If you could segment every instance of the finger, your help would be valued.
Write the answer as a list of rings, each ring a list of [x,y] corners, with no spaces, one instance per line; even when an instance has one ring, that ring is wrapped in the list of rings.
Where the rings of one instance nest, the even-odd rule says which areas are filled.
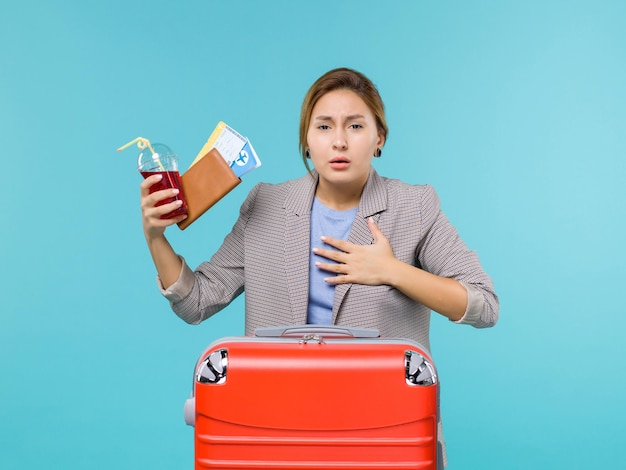
[[[313,253],[324,258],[341,263],[345,263],[345,258],[344,253],[334,250],[319,248],[313,248]]]
[[[163,190],[155,191],[150,195],[152,199],[158,202],[164,200],[174,198],[180,194],[180,190],[176,188],[168,188]]]
[[[331,237],[323,236],[320,238],[322,242],[340,250],[344,252],[348,253],[353,245],[350,243],[343,240],[333,238]]]
[[[140,185],[141,193],[143,195],[147,195],[149,192],[149,188],[155,184],[162,180],[163,176],[162,174],[156,174],[148,177],[143,180]]]
[[[374,243],[377,243],[381,238],[385,238],[383,234],[375,222],[372,217],[368,217],[367,221],[369,229],[372,234],[374,239]]]
[[[333,263],[315,262],[315,266],[324,271],[325,271],[338,274],[346,274],[345,269],[346,271],[346,265]]]
[[[154,207],[154,214],[159,217],[165,216],[170,213],[179,208],[182,204],[182,200],[176,200],[171,202]]]
[[[162,220],[171,220],[163,217],[177,209],[182,205],[181,201],[177,200],[169,203],[157,206],[151,206],[143,207],[143,215],[147,222],[153,225],[159,226],[163,226]]]
[[[333,285],[350,283],[352,282],[351,278],[347,275],[335,275],[337,276],[333,276],[324,278],[324,281],[329,284],[333,284]]]
[[[150,194],[150,193],[143,195],[141,200],[142,207],[153,207],[158,205],[162,201],[175,198],[180,192],[177,188],[169,188],[167,189],[160,190]]]
[[[161,226],[165,227],[176,224],[183,221],[184,220],[189,216],[186,215],[182,215],[174,217],[161,219],[161,218],[157,219],[161,224]]]

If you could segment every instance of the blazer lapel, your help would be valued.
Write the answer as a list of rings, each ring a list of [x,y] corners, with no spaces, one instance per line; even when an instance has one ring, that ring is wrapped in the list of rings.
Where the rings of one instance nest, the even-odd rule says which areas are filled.
[[[309,278],[310,240],[310,214],[318,178],[317,173],[313,172],[313,177],[308,174],[303,177],[293,181],[293,185],[289,190],[283,206],[286,214],[284,261],[286,269],[285,273],[289,292],[292,314],[292,324],[297,325],[306,324],[307,318]]]
[[[358,210],[353,223],[348,240],[350,242],[359,245],[369,245],[373,243],[373,237],[367,223],[367,218],[372,217],[377,224],[381,214],[387,207],[387,192],[383,180],[372,167],[362,195]],[[336,321],[337,316],[346,295],[353,284],[341,284],[336,286],[335,291],[333,305],[333,325]]]

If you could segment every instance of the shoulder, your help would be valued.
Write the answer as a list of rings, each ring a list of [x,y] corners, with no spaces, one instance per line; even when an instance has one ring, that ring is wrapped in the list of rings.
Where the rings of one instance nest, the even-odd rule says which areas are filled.
[[[299,178],[287,180],[279,183],[275,183],[261,182],[255,185],[253,189],[263,193],[276,194],[287,193],[293,188],[302,185],[302,181],[307,177],[305,176]]]
[[[412,211],[416,209],[430,211],[439,211],[440,207],[440,202],[439,197],[434,187],[429,184],[410,184],[398,179],[380,177],[387,191],[389,206],[404,207],[411,208]]]
[[[268,183],[264,182],[256,184],[250,191],[246,200],[245,204],[256,206],[262,206],[268,208],[284,208],[298,203],[301,199],[308,200],[310,191],[315,186],[315,182],[310,175],[305,175],[299,178],[279,183]]]
[[[260,182],[255,185],[250,192],[250,194],[256,197],[284,198],[291,193],[306,185],[306,181],[309,177],[305,175],[304,177],[293,179],[278,183],[274,183]]]

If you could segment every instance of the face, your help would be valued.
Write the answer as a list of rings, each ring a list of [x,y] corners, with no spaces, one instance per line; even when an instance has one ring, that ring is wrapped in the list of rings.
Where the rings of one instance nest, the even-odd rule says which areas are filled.
[[[342,89],[329,92],[320,98],[313,108],[307,135],[307,145],[313,165],[319,174],[319,188],[326,190],[353,188],[362,189],[369,175],[371,160],[376,150],[384,145],[384,139],[378,132],[374,115],[362,99],[353,91]]]

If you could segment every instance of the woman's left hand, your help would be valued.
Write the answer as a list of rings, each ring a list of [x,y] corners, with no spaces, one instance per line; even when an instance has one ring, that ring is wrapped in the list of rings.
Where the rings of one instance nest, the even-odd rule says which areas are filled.
[[[339,250],[323,249],[312,249],[315,254],[335,262],[317,262],[316,267],[337,275],[326,278],[326,282],[333,284],[339,284],[352,283],[370,285],[379,285],[388,284],[386,274],[390,272],[391,266],[396,260],[389,242],[373,220],[369,217],[368,225],[375,241],[372,245],[358,245],[342,240],[329,237],[322,237],[322,242]]]

